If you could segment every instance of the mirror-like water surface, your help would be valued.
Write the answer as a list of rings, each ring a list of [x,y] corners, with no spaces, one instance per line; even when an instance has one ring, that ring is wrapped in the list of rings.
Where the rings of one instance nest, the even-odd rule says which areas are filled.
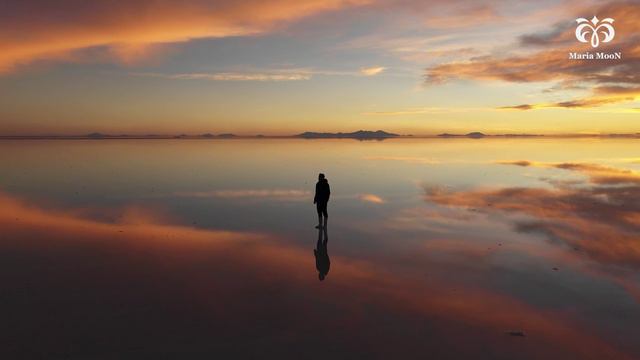
[[[288,358],[567,358],[620,359],[640,357],[640,196],[640,158],[637,140],[551,139],[402,139],[379,141],[266,139],[262,140],[36,141],[0,141],[0,225],[0,269],[3,358],[279,357]],[[318,172],[325,172],[331,185],[327,233],[317,230],[313,193]]]

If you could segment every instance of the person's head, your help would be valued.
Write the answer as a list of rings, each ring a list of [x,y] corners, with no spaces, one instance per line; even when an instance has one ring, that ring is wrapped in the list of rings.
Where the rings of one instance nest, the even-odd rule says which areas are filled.
[[[319,173],[318,178],[319,181],[323,180],[324,178],[325,180],[325,175],[323,173]]]

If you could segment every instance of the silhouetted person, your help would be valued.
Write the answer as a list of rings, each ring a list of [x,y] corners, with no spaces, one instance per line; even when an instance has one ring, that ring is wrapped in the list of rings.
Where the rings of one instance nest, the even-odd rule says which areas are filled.
[[[330,262],[327,245],[328,241],[327,228],[325,227],[323,228],[319,228],[317,245],[314,251],[314,255],[316,260],[316,267],[318,271],[318,276],[320,281],[324,280],[329,271],[330,267]],[[324,241],[322,235],[324,232]]]
[[[317,227],[319,229],[323,227],[323,215],[324,217],[324,225],[326,228],[328,215],[327,210],[327,204],[329,200],[330,194],[330,189],[329,184],[325,177],[324,173],[320,173],[318,177],[318,181],[316,185],[314,200],[314,204],[316,204],[318,216],[319,221]]]

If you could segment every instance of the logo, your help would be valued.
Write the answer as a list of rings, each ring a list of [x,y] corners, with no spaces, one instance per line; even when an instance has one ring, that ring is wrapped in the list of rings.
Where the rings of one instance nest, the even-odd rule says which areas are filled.
[[[606,43],[610,42],[615,36],[615,30],[612,24],[615,21],[611,18],[606,18],[600,21],[595,15],[590,21],[584,18],[579,18],[575,20],[579,24],[576,29],[575,34],[577,40],[583,43],[589,42],[593,48],[598,48],[601,42]],[[590,40],[585,39],[590,33],[591,35]],[[605,37],[601,40],[601,36]]]

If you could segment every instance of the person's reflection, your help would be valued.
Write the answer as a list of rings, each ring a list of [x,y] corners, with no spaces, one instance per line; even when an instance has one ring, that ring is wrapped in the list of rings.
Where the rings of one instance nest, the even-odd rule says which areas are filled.
[[[329,271],[330,267],[330,262],[327,245],[328,241],[327,226],[318,229],[318,239],[316,249],[314,249],[314,254],[316,261],[316,267],[318,271],[318,276],[320,281],[324,280]]]

